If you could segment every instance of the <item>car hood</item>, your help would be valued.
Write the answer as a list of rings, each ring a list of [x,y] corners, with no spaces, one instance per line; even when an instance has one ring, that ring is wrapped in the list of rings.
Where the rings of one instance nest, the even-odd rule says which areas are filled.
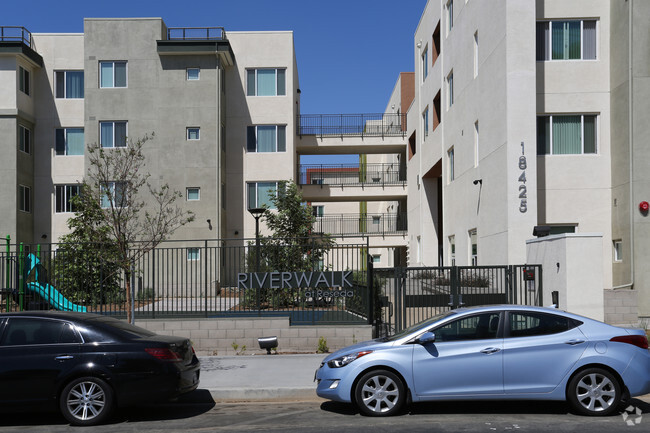
[[[380,350],[388,347],[392,347],[393,342],[386,342],[381,339],[371,340],[362,342],[340,349],[324,358],[323,362],[326,362],[332,359],[335,359],[347,354],[352,353],[359,352],[367,350]]]

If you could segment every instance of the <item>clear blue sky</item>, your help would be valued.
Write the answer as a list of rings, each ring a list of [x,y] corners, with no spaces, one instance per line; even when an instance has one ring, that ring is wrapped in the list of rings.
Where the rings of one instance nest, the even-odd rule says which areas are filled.
[[[193,27],[222,26],[228,31],[249,30],[292,30],[294,35],[301,93],[301,112],[305,114],[378,113],[383,111],[400,72],[413,70],[413,36],[427,0],[200,0],[188,1],[114,0],[107,2],[81,0],[31,0],[26,2],[4,1],[0,14],[0,25],[24,26],[33,33],[63,32],[74,33],[83,32],[83,17],[161,17],[169,27]]]

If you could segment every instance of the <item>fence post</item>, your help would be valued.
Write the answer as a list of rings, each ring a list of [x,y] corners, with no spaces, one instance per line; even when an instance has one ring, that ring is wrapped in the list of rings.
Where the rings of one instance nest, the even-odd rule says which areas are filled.
[[[450,306],[453,308],[458,308],[460,305],[459,297],[460,293],[460,287],[459,280],[458,276],[459,270],[458,266],[452,266],[450,270]]]
[[[377,338],[377,327],[375,322],[374,313],[374,287],[373,280],[374,276],[372,259],[367,250],[366,252],[367,270],[367,282],[368,304],[368,324],[373,325],[372,332],[373,338]]]
[[[207,238],[204,242],[204,253],[203,257],[204,265],[204,270],[205,304],[205,317],[208,318],[208,296],[209,298],[208,292],[210,289],[208,278],[208,243]]]

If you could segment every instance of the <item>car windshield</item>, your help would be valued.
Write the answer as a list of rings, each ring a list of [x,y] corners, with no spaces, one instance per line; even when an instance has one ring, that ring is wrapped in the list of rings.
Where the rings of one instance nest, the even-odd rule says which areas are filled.
[[[399,339],[407,335],[416,331],[427,327],[440,320],[445,318],[457,314],[452,311],[447,311],[449,312],[442,313],[420,322],[413,325],[393,335],[383,338],[382,341],[394,341]]]

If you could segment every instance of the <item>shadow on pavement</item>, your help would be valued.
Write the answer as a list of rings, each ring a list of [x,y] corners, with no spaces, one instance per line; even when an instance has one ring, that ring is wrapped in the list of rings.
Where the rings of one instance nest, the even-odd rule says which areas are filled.
[[[173,401],[155,404],[124,408],[118,408],[106,425],[116,424],[126,422],[132,423],[137,422],[176,420],[194,417],[210,411],[216,405],[209,391],[198,389]],[[24,407],[8,407],[0,408],[0,427],[19,426],[38,426],[49,425],[54,426],[69,425],[65,418],[53,409],[43,409],[39,407]]]

